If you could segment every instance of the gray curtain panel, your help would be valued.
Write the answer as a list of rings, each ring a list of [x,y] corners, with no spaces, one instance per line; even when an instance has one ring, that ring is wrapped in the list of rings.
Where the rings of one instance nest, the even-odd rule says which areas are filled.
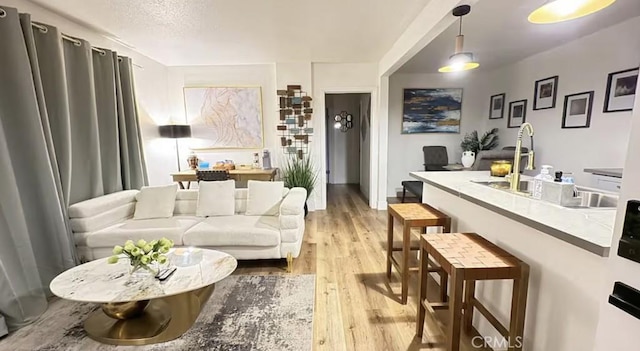
[[[119,57],[118,62],[118,68],[116,78],[117,84],[118,106],[118,113],[122,166],[122,171],[123,185],[124,189],[137,189],[149,183],[146,169],[142,145],[142,141],[134,89],[134,85],[131,59],[126,57]]]
[[[0,42],[4,48],[0,52],[0,66],[3,70],[0,87],[0,193],[0,297],[0,313],[5,316],[9,328],[17,328],[36,319],[46,308],[45,288],[50,280],[63,270],[75,265],[73,243],[69,230],[60,190],[61,186],[53,164],[49,128],[43,121],[47,122],[46,110],[41,107],[42,91],[35,92],[41,88],[37,71],[33,72],[28,46],[35,42],[31,29],[23,34],[18,14],[15,9],[5,8],[6,16],[0,19]],[[28,15],[22,19],[29,22]]]
[[[107,51],[103,53],[92,50],[89,43],[80,39],[78,43],[64,39],[56,27],[48,26],[43,30],[33,27],[29,14],[19,14],[15,8],[0,7],[0,68],[0,173],[0,312],[5,318],[10,331],[33,321],[46,309],[49,282],[59,273],[75,265],[77,261],[67,210],[70,204],[124,189],[137,188],[147,184],[147,179],[139,128],[130,59],[118,57],[115,52]]]

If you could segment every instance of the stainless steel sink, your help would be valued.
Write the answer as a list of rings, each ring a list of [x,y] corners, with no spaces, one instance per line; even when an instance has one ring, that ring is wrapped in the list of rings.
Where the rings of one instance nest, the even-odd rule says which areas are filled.
[[[599,208],[608,209],[617,208],[619,198],[617,194],[609,193],[590,188],[576,186],[577,195],[576,193],[577,204],[564,207],[571,208]],[[497,189],[503,191],[511,192],[510,187],[510,183],[507,181],[472,181],[475,183]],[[520,181],[520,185],[518,195],[530,196],[531,191],[530,187],[531,183],[530,181]]]
[[[493,188],[510,192],[510,183],[507,181],[473,181],[474,183],[487,186]],[[521,193],[526,195],[531,193],[531,189],[529,188],[530,182],[528,181],[520,181],[520,186],[519,188]]]
[[[577,187],[577,198],[581,199],[579,204],[575,206],[566,206],[572,208],[617,208],[619,197],[616,195],[598,191],[593,189],[583,188]]]

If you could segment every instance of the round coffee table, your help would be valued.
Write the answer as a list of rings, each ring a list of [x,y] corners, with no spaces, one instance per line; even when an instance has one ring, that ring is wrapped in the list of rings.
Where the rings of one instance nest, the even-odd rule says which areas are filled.
[[[101,308],[96,310],[89,315],[84,324],[85,331],[93,339],[100,342],[117,345],[143,345],[169,341],[177,338],[183,334],[193,325],[204,305],[213,292],[215,283],[230,275],[237,267],[236,259],[225,253],[213,250],[199,249],[190,257],[176,255],[180,249],[169,254],[170,261],[181,264],[170,278],[162,282],[147,272],[129,275],[129,263],[124,259],[115,264],[107,264],[106,259],[100,259],[77,266],[58,275],[50,284],[51,291],[61,298],[75,301],[101,304]]]

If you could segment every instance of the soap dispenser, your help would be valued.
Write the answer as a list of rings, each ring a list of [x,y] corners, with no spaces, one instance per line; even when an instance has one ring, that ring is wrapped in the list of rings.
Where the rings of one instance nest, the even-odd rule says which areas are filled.
[[[551,176],[551,171],[553,167],[549,165],[543,165],[540,174],[535,176],[533,182],[532,197],[536,199],[542,199],[543,183],[544,181],[553,182],[554,180],[553,176]]]

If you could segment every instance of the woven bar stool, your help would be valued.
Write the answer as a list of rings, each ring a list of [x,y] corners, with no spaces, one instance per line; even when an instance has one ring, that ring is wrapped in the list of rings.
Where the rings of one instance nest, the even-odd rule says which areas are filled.
[[[443,227],[443,232],[446,233],[450,232],[451,220],[448,216],[426,204],[412,203],[388,204],[388,227],[387,260],[387,278],[390,279],[393,265],[401,276],[401,298],[402,304],[406,304],[408,296],[408,285],[409,275],[411,271],[418,272],[419,266],[410,266],[410,252],[419,250],[418,246],[412,248],[410,243],[411,239],[411,228],[421,228],[422,233],[426,233],[426,228],[433,226]],[[396,249],[393,245],[393,236],[394,218],[402,223],[403,227],[402,243],[402,247]],[[431,267],[430,271],[440,273],[441,283],[445,287],[444,298],[446,298],[447,275],[439,268]],[[401,258],[397,259],[393,255],[394,252],[400,252]]]
[[[529,272],[529,266],[514,256],[474,233],[455,233],[444,235],[440,234],[422,235],[420,242],[421,257],[419,295],[416,335],[422,338],[426,309],[432,313],[436,309],[449,309],[450,318],[447,333],[447,351],[458,351],[460,347],[461,322],[467,332],[472,328],[474,307],[510,342],[508,350],[521,350],[525,317]],[[499,280],[508,279],[514,280],[509,328],[502,325],[488,310],[482,303],[475,299],[475,285],[477,280]],[[431,303],[426,300],[428,268],[426,263],[429,256],[443,268],[451,277],[450,302]],[[466,286],[463,302],[463,286]]]

